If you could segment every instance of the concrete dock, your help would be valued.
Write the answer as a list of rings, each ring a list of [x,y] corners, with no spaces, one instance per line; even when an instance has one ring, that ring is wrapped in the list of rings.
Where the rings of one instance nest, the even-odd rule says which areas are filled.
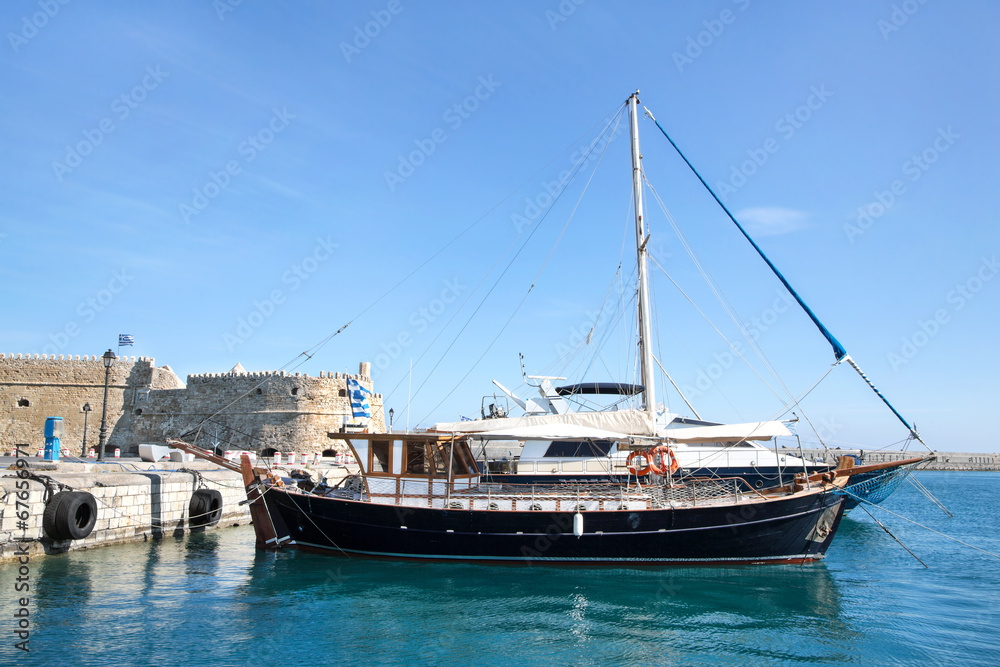
[[[250,524],[250,512],[244,503],[246,496],[240,474],[203,461],[149,463],[134,459],[116,459],[112,462],[48,462],[38,458],[22,458],[20,466],[14,457],[0,457],[0,562],[26,553],[32,556],[127,542],[142,541],[168,536],[179,536],[194,530],[208,530]],[[90,493],[96,502],[96,522],[88,536],[78,540],[52,538],[44,528],[44,517],[47,505],[60,490]],[[221,517],[213,526],[192,527],[189,516],[193,495],[200,489],[216,490],[221,496]],[[340,479],[348,470],[328,459],[316,466],[284,465],[277,467],[279,474],[288,475],[291,470],[307,470],[315,478]]]

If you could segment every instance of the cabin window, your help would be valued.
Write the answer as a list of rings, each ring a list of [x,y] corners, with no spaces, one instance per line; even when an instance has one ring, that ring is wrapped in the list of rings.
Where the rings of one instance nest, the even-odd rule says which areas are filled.
[[[408,474],[427,474],[431,472],[431,457],[426,444],[417,442],[406,442],[404,449],[404,472]]]
[[[563,458],[584,457],[602,457],[607,456],[613,444],[611,440],[585,440],[581,441],[560,441],[552,442],[544,454],[545,457],[559,457]]]
[[[391,471],[390,462],[390,441],[384,440],[371,441],[370,453],[370,461],[369,472],[383,472],[387,473]]]

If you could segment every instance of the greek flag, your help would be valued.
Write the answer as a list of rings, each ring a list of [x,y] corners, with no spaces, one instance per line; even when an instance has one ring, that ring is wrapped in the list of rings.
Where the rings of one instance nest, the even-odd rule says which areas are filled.
[[[129,334],[119,334],[119,339],[118,346],[134,346],[134,337]]]
[[[368,398],[372,393],[364,387],[356,380],[348,377],[347,384],[353,415],[356,418],[371,418],[370,406]]]

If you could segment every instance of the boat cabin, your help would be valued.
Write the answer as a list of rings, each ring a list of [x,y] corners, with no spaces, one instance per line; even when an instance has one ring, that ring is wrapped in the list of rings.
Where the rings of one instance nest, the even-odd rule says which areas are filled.
[[[360,468],[370,502],[385,504],[412,505],[433,507],[439,505],[455,491],[471,489],[479,484],[480,473],[466,436],[437,433],[363,433],[351,434],[331,433],[330,437],[344,440],[351,449]]]

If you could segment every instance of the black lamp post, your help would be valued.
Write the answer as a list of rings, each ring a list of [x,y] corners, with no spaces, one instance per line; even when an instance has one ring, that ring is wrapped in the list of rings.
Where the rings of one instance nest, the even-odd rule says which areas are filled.
[[[394,411],[391,407],[389,410],[389,432],[392,432],[392,426]]]
[[[107,428],[106,421],[110,371],[117,358],[110,348],[101,358],[106,370],[105,375],[104,397],[100,430],[99,435],[99,442],[98,461],[103,461],[105,448],[107,437]]]
[[[89,415],[92,409],[89,403],[85,403],[82,409],[84,416],[84,426],[82,448],[81,458],[86,458],[87,450],[86,446],[87,430],[87,423]]]

